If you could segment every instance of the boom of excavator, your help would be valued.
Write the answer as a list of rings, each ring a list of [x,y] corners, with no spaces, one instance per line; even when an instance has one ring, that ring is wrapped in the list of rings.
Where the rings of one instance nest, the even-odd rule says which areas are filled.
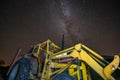
[[[119,65],[120,61],[119,56],[117,55],[114,56],[114,59],[110,62],[108,61],[103,57],[99,54],[95,52],[86,46],[80,43],[73,46],[69,48],[62,50],[55,44],[52,41],[48,40],[44,42],[39,44],[35,45],[32,51],[32,55],[34,55],[37,59],[38,63],[38,67],[36,67],[40,70],[36,73],[40,75],[39,76],[37,79],[42,80],[120,80],[120,76],[115,77],[115,76],[111,75],[117,72],[116,71],[116,70],[120,71]],[[98,76],[97,79],[93,78],[97,75]],[[33,67],[34,69],[34,64]]]

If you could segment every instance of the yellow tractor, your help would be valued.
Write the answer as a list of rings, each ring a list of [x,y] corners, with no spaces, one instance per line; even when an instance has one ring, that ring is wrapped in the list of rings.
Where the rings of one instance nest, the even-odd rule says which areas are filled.
[[[120,80],[120,68],[119,66],[120,60],[118,55],[115,55],[112,61],[108,61],[103,57],[86,46],[80,43],[73,46],[69,48],[63,50],[58,46],[51,41],[49,40],[48,40],[44,42],[36,45],[34,46],[32,51],[17,61],[10,71],[8,76],[8,80]]]

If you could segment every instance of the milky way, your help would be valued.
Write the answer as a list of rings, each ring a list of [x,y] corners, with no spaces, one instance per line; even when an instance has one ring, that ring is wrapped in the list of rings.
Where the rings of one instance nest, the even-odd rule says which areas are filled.
[[[64,35],[67,37],[65,38],[69,40],[67,40],[67,44],[69,44],[74,43],[80,39],[78,38],[80,34],[79,29],[80,29],[79,26],[73,25],[75,24],[71,16],[71,10],[72,12],[71,7],[71,3],[72,5],[71,0],[60,0],[56,2],[57,7],[59,11],[59,14],[62,26]]]
[[[103,55],[111,55],[118,54],[120,49],[120,23],[120,15],[119,8],[120,6],[118,1],[116,0],[65,0],[0,0],[0,58],[4,59],[7,63],[10,63],[14,56],[18,48],[22,48],[22,53],[26,53],[31,45],[39,43],[48,39],[50,39],[54,42],[60,46],[61,45],[62,35],[63,33],[65,36],[65,48],[70,47],[78,43],[82,43],[86,45],[95,51]]]

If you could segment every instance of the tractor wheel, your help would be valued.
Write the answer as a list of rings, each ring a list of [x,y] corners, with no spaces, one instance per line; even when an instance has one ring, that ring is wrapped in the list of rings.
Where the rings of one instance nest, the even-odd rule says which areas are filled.
[[[9,80],[28,80],[28,79],[30,72],[30,68],[31,64],[29,60],[26,58],[21,58],[14,66],[9,74],[8,79]]]
[[[60,74],[59,74],[53,77],[52,80],[76,80],[74,78],[66,73],[62,73]]]

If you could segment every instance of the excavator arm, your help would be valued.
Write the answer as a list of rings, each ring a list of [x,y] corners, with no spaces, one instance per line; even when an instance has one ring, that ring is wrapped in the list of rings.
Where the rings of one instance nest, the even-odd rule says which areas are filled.
[[[44,42],[36,45],[35,45],[31,53],[29,54],[27,54],[17,62],[15,64],[11,69],[11,70],[8,76],[8,80],[28,79],[41,80],[93,80],[93,79],[91,75],[92,73],[93,71],[97,73],[99,75],[100,79],[95,79],[94,80],[101,80],[101,79],[106,80],[120,80],[120,78],[118,79],[117,79],[113,76],[112,75],[117,69],[120,70],[119,66],[120,60],[118,55],[115,55],[113,61],[109,62],[103,57],[86,46],[82,44],[76,44],[75,46],[62,50],[55,44],[52,41],[48,40]],[[31,65],[32,61],[34,63]],[[92,68],[92,72],[91,71]],[[21,77],[22,75],[22,79]]]
[[[90,75],[90,74],[87,68],[88,68],[87,66],[91,67],[94,71],[98,73],[98,75],[99,75],[105,80],[115,80],[113,76],[110,75],[118,68],[119,64],[119,56],[115,55],[114,60],[110,63],[107,61],[101,56],[97,53],[85,46],[86,45],[80,44],[78,44],[72,47],[56,53],[49,53],[49,58],[47,55],[46,60],[45,68],[46,67],[48,68],[44,70],[42,74],[42,79],[49,79],[53,76],[57,74],[59,74],[63,72],[67,69],[69,73],[71,76],[75,76],[75,75],[77,76],[77,80],[81,80],[81,76],[83,80],[91,80]],[[73,62],[76,61],[77,61],[77,64]],[[52,70],[52,69],[56,69],[57,70]]]

